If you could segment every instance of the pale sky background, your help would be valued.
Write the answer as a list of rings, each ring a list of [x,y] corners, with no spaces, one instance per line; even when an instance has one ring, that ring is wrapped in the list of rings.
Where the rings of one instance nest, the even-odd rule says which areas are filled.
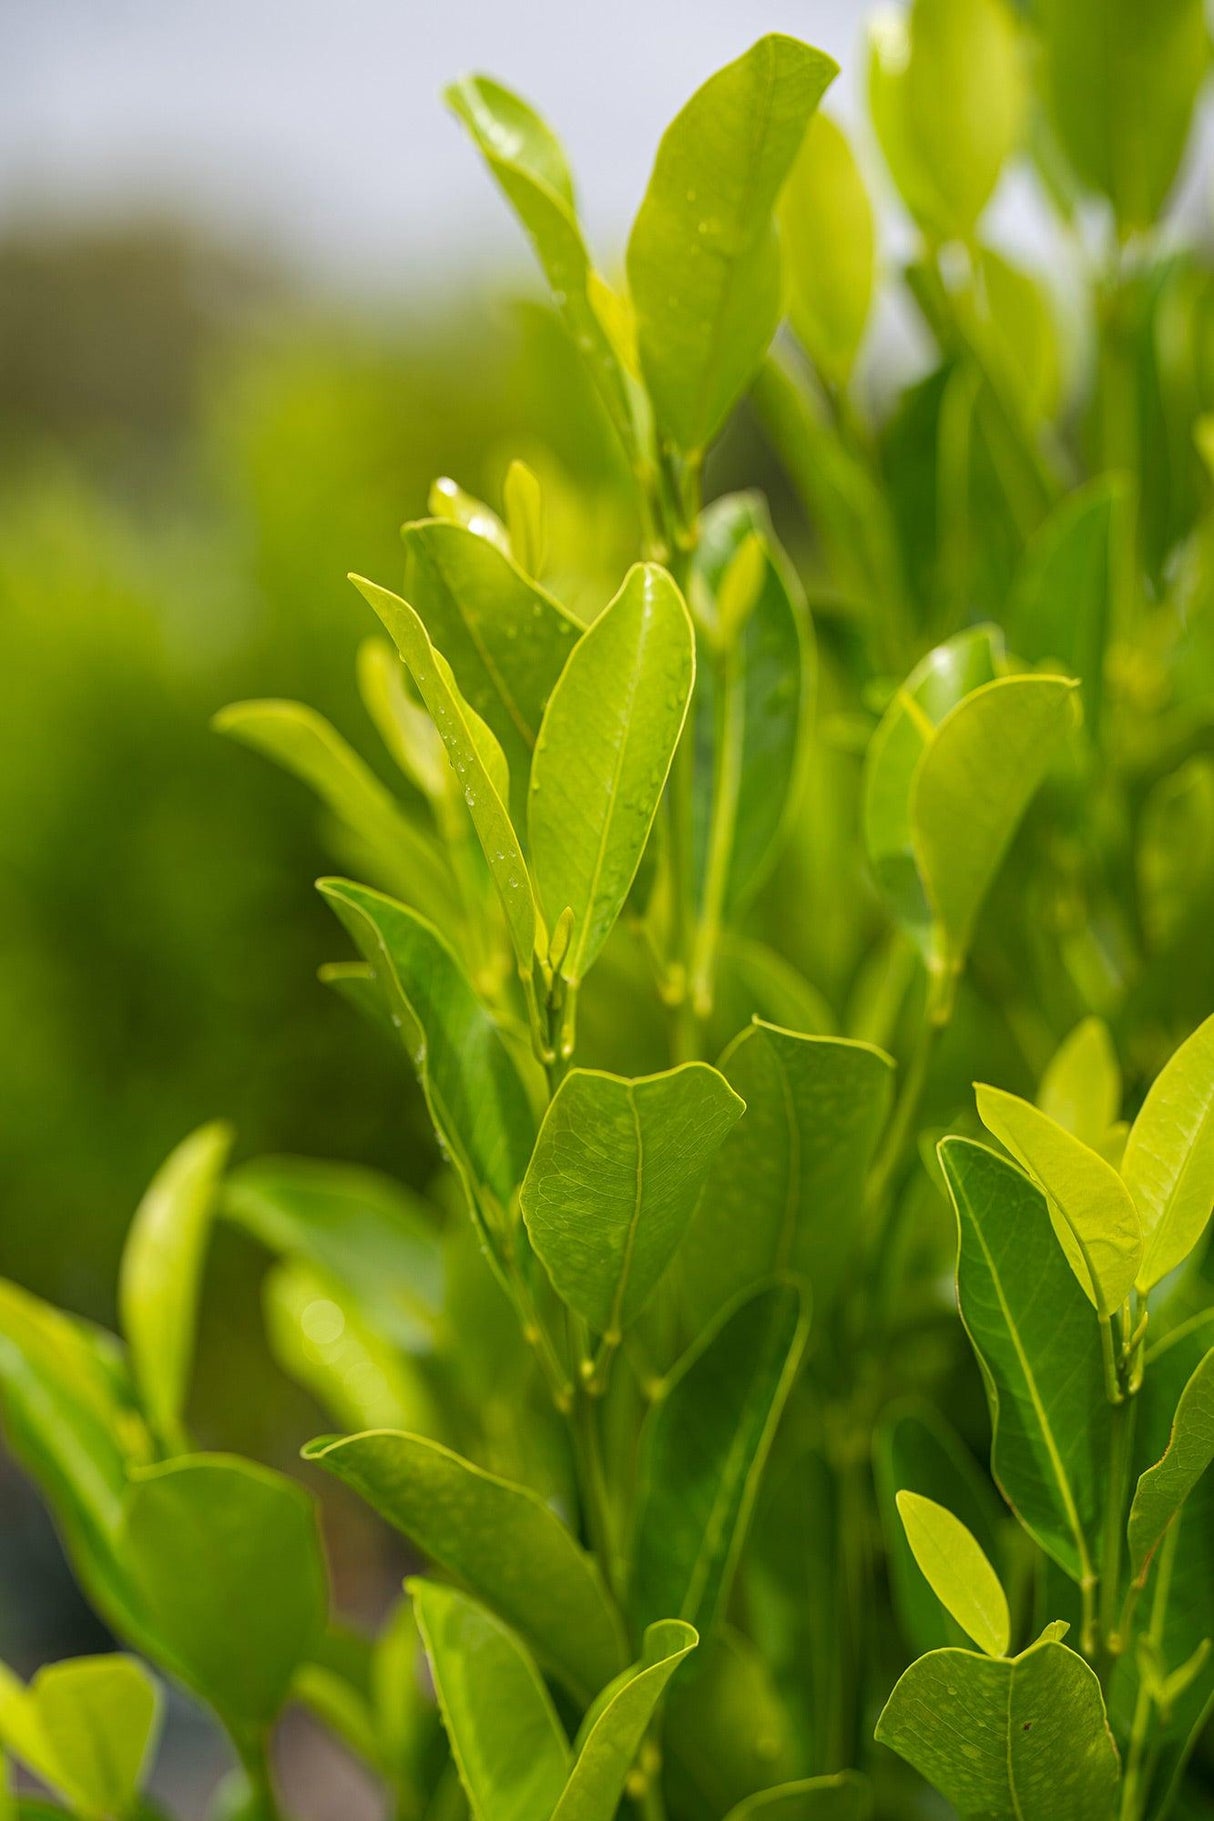
[[[572,158],[591,235],[606,255],[622,243],[662,127],[699,82],[766,30],[789,30],[830,52],[845,68],[830,98],[835,111],[854,116],[866,6],[861,0],[205,0],[0,0],[0,226],[23,216],[129,214],[132,205],[186,213],[268,246],[357,291],[407,291],[441,268],[520,262],[519,240],[499,197],[439,96],[445,81],[472,68],[490,71],[528,96],[561,132]]]

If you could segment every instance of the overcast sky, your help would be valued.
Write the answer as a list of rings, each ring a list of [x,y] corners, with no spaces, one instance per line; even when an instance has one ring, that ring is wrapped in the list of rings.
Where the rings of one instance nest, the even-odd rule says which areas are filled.
[[[128,211],[131,204],[187,211],[261,241],[364,289],[421,283],[432,266],[515,257],[518,243],[495,192],[439,97],[444,82],[469,69],[487,69],[527,94],[562,133],[574,163],[590,228],[606,249],[620,242],[643,186],[660,129],[700,80],[766,30],[787,29],[831,52],[845,66],[832,104],[851,114],[866,7],[862,0],[429,0],[0,0],[0,223],[28,213]]]

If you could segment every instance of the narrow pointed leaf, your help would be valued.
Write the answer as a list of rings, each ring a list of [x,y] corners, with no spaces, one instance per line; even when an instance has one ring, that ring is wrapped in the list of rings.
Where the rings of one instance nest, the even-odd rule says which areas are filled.
[[[600,1695],[586,1721],[573,1770],[551,1816],[551,1821],[614,1821],[627,1777],[669,1680],[698,1641],[694,1628],[679,1621],[661,1621],[646,1627],[640,1660],[625,1671]]]
[[[783,279],[772,217],[777,198],[800,147],[810,116],[838,69],[831,59],[791,37],[771,33],[711,78],[692,97],[665,132],[628,246],[628,279],[636,311],[641,362],[659,423],[687,455],[699,456],[759,366],[781,316]]]
[[[339,1280],[327,1278],[304,1264],[293,1262],[272,1267],[262,1283],[262,1305],[267,1341],[276,1360],[285,1373],[306,1388],[336,1424],[355,1430],[384,1426],[430,1434],[443,1432],[432,1386],[420,1363],[369,1320],[362,1304]]]
[[[1167,1448],[1159,1461],[1140,1476],[1131,1507],[1128,1529],[1132,1574],[1143,1582],[1153,1555],[1171,1523],[1214,1458],[1214,1349],[1207,1353],[1188,1381],[1177,1405]]]
[[[729,1811],[725,1821],[867,1821],[872,1812],[872,1794],[867,1780],[857,1771],[844,1771],[831,1775],[804,1779],[759,1792],[747,1798]]]
[[[130,1489],[118,1545],[165,1665],[239,1730],[264,1727],[277,1715],[296,1671],[316,1647],[328,1617],[327,1577],[314,1504],[300,1486],[262,1466],[223,1455],[194,1455],[142,1471]],[[233,1623],[239,1626],[238,1648],[234,1648]]]
[[[651,1623],[661,1613],[674,1613],[703,1633],[709,1631],[724,1607],[749,1522],[758,1485],[782,1411],[804,1352],[808,1323],[798,1291],[790,1285],[775,1285],[759,1290],[733,1309],[680,1364],[642,1432],[632,1556],[631,1606],[637,1625]]]
[[[675,1254],[719,1145],[744,1113],[744,1103],[717,1071],[704,1063],[690,1063],[662,1074],[630,1080],[599,1072],[576,1070],[566,1076],[545,1115],[521,1192],[521,1206],[532,1243],[564,1301],[598,1331],[615,1341],[642,1311]]]
[[[1110,1407],[1105,1393],[1098,1329],[1088,1300],[1055,1241],[1045,1196],[1012,1164],[972,1141],[950,1138],[940,1145],[940,1158],[957,1215],[959,1232],[958,1295],[961,1317],[983,1368],[992,1420],[992,1474],[1008,1502],[1039,1545],[1077,1582],[1089,1577],[1103,1513],[1109,1461]]]
[[[512,788],[510,807],[517,818],[522,816],[532,755],[547,701],[583,628],[553,597],[526,576],[509,556],[457,526],[426,520],[405,525],[402,532],[407,562],[407,590],[432,642],[450,665],[461,695],[497,738],[509,765]]]
[[[486,1609],[454,1588],[416,1579],[408,1584],[429,1661],[442,1717],[474,1821],[546,1821],[561,1793],[569,1761],[569,1744],[541,1677],[520,1640]]]
[[[527,864],[510,816],[508,773],[502,751],[489,728],[464,701],[442,657],[433,646],[421,618],[406,600],[373,583],[354,576],[355,585],[382,620],[408,668],[443,740],[479,838],[506,917],[520,971],[530,972],[537,939],[536,909]]]
[[[1205,1230],[1214,1201],[1214,1020],[1211,1016],[1181,1045],[1157,1076],[1130,1131],[1120,1171],[1141,1215],[1146,1242],[1138,1288],[1149,1290],[1189,1255]]]
[[[569,982],[579,982],[596,957],[617,918],[639,866],[684,723],[695,673],[694,636],[683,598],[668,573],[655,565],[636,565],[615,597],[575,647],[546,708],[531,771],[529,822],[533,869],[544,913],[551,928],[567,906],[573,910],[574,930],[562,970]]]
[[[688,1307],[697,1326],[703,1327],[741,1290],[783,1271],[808,1278],[817,1310],[827,1308],[860,1241],[864,1182],[889,1103],[893,1064],[874,1046],[842,1039],[805,1037],[755,1020],[727,1049],[719,1064],[726,1081],[746,1103],[747,1113],[719,1150],[688,1231],[679,1263]]]
[[[897,1495],[897,1508],[917,1563],[942,1604],[973,1641],[990,1656],[1003,1657],[1009,1648],[1010,1617],[1004,1588],[981,1547],[966,1526],[946,1508],[914,1492],[902,1490]]]
[[[342,1479],[439,1566],[455,1577],[526,1639],[541,1660],[585,1700],[620,1670],[625,1659],[619,1621],[604,1590],[598,1570],[549,1506],[535,1492],[482,1471],[441,1445],[413,1435],[377,1432],[310,1444],[305,1456]]]
[[[415,1062],[436,1128],[475,1202],[489,1200],[504,1211],[523,1173],[534,1141],[534,1119],[523,1083],[497,1029],[452,952],[438,932],[404,906],[364,886],[336,879],[322,881],[319,888],[345,925],[374,972],[400,1035]]]
[[[1045,1115],[1093,1150],[1106,1140],[1120,1113],[1122,1092],[1121,1073],[1107,1026],[1098,1018],[1083,1019],[1058,1048],[1040,1081],[1037,1104]]]
[[[779,215],[783,254],[790,285],[790,315],[796,334],[824,377],[833,385],[845,386],[851,374],[869,316],[875,286],[876,236],[874,213],[865,183],[844,130],[820,110],[812,117],[780,200]]]
[[[1000,1140],[1047,1193],[1057,1235],[1080,1284],[1105,1320],[1119,1309],[1135,1283],[1142,1257],[1142,1228],[1134,1202],[1119,1174],[1105,1159],[1028,1102],[1002,1090],[979,1084],[975,1089],[978,1112],[988,1130]]]
[[[1108,1726],[1099,1680],[1083,1659],[1060,1642],[1039,1642],[1009,1662],[954,1649],[935,1651],[910,1666],[900,1679],[878,1721],[875,1737],[905,1758],[941,1792],[965,1821],[1059,1821],[1109,1821],[1119,1776],[1118,1753]]]
[[[118,1296],[121,1324],[129,1346],[132,1372],[150,1421],[159,1435],[175,1444],[180,1435],[193,1358],[198,1293],[218,1186],[233,1137],[229,1127],[219,1124],[200,1128],[175,1149],[152,1181],[137,1210],[123,1252]]]
[[[449,867],[435,842],[409,821],[381,782],[325,719],[308,707],[290,701],[266,700],[234,703],[220,711],[213,720],[216,729],[263,753],[308,785],[333,814],[354,833],[373,858],[379,876],[388,887],[403,896],[424,915],[449,928],[459,920]]]

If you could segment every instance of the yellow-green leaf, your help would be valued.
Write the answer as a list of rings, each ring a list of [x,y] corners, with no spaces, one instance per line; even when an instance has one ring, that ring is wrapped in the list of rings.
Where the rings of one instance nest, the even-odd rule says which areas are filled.
[[[1211,1016],[1180,1046],[1156,1078],[1130,1131],[1121,1165],[1121,1173],[1139,1211],[1146,1239],[1139,1288],[1149,1290],[1188,1256],[1205,1230],[1214,1201],[1214,1020]]]
[[[915,1560],[937,1597],[964,1631],[991,1657],[1005,1657],[1010,1642],[1010,1617],[1006,1596],[996,1572],[969,1529],[947,1509],[928,1498],[905,1489],[896,1495],[896,1504]]]

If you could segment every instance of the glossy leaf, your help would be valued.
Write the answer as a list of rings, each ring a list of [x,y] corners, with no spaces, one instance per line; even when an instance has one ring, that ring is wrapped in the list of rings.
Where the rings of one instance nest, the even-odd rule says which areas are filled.
[[[703,1063],[690,1063],[666,1073],[634,1080],[578,1069],[565,1076],[545,1115],[519,1198],[530,1238],[563,1300],[613,1344],[642,1311],[672,1261],[719,1146],[745,1111],[745,1104],[716,1070]]]
[[[1054,129],[1079,179],[1111,200],[1123,233],[1148,227],[1162,208],[1177,176],[1209,54],[1202,0],[1167,0],[1157,9],[1144,9],[1134,0],[1045,0],[1040,9],[1044,92]]]
[[[262,1304],[268,1343],[281,1368],[298,1383],[306,1387],[335,1422],[355,1430],[378,1426],[404,1428],[428,1434],[443,1433],[431,1383],[416,1359],[385,1338],[381,1329],[368,1320],[362,1303],[344,1285],[296,1262],[273,1267],[262,1282]]]
[[[897,1494],[897,1508],[918,1566],[943,1605],[972,1640],[991,1657],[1004,1657],[1010,1642],[1010,1616],[1004,1588],[981,1547],[966,1526],[946,1508],[914,1492],[903,1490]]]
[[[114,1655],[77,1658],[43,1667],[26,1688],[0,1664],[0,1744],[71,1804],[72,1810],[90,1821],[103,1821],[130,1815],[153,1752],[160,1722],[161,1702],[158,1688],[144,1668],[130,1657]]]
[[[396,1026],[418,1070],[435,1126],[474,1200],[504,1211],[524,1171],[534,1140],[534,1120],[523,1082],[499,1033],[452,952],[438,932],[404,906],[370,889],[340,879],[322,880],[319,887],[373,969]]]
[[[735,1039],[720,1060],[721,1073],[747,1106],[745,1117],[726,1139],[711,1168],[681,1254],[680,1269],[688,1308],[697,1327],[703,1327],[737,1294],[776,1273],[789,1272],[808,1279],[818,1313],[827,1308],[860,1241],[864,1182],[890,1101],[893,1063],[876,1047],[843,1039],[803,1036],[757,1021]]]
[[[989,200],[1005,162],[1016,146],[1025,107],[1025,85],[1014,17],[1000,0],[916,0],[908,10],[882,9],[870,26],[869,107],[883,154],[904,201],[923,227],[935,234],[968,238]]]
[[[958,1295],[962,1319],[982,1366],[992,1418],[992,1474],[1008,1502],[1039,1545],[1077,1582],[1089,1577],[1104,1508],[1109,1456],[1110,1408],[1106,1398],[1097,1325],[1089,1303],[1054,1238],[1046,1198],[1015,1166],[974,1142],[950,1137],[940,1147],[940,1157],[957,1216],[959,1232]]]
[[[432,642],[452,668],[460,694],[495,735],[508,762],[512,788],[510,806],[521,829],[530,764],[545,705],[583,628],[554,598],[528,578],[509,556],[460,528],[434,521],[420,521],[403,527],[409,597]]]
[[[194,1455],[142,1471],[130,1489],[118,1546],[166,1665],[238,1730],[263,1728],[275,1717],[297,1669],[315,1647],[327,1621],[327,1578],[314,1505],[301,1487],[264,1467],[223,1455]],[[239,1648],[234,1648],[233,1622],[239,1625]]]
[[[838,69],[829,58],[790,37],[772,33],[707,80],[665,131],[628,247],[628,279],[635,308],[641,363],[659,424],[687,456],[699,457],[758,368],[782,313],[781,263],[773,223],[775,201],[799,151],[810,116]]]
[[[1081,1021],[1058,1048],[1043,1075],[1038,1089],[1038,1106],[1047,1117],[1084,1144],[1094,1149],[1099,1148],[1119,1118],[1122,1095],[1121,1072],[1108,1028],[1099,1018],[1091,1017]]]
[[[603,1587],[599,1572],[549,1506],[535,1492],[486,1473],[439,1444],[418,1437],[386,1431],[311,1443],[305,1456],[345,1481],[438,1565],[457,1578],[526,1639],[543,1663],[586,1699],[622,1668],[625,1659],[619,1623]]]
[[[798,1291],[786,1284],[760,1289],[730,1311],[681,1362],[642,1431],[631,1563],[631,1611],[637,1625],[647,1624],[670,1612],[707,1633],[723,1609],[751,1516],[759,1478],[804,1351],[809,1324]]]
[[[660,1621],[645,1628],[641,1658],[602,1692],[582,1725],[575,1764],[552,1814],[551,1821],[613,1821],[632,1765],[672,1675],[699,1641],[694,1628],[679,1621]]]
[[[1043,1641],[1008,1661],[953,1649],[934,1652],[911,1665],[901,1677],[878,1721],[876,1737],[911,1762],[968,1821],[1055,1821],[1064,1813],[1070,1821],[1109,1821],[1119,1776],[1118,1754],[1107,1721],[1099,1680],[1083,1659],[1060,1642]]]
[[[1205,1230],[1214,1201],[1214,1018],[1208,1018],[1177,1050],[1157,1076],[1132,1126],[1120,1170],[1141,1217],[1146,1242],[1138,1286],[1144,1291],[1154,1286],[1190,1253]]]
[[[130,1351],[132,1372],[153,1428],[176,1447],[179,1443],[193,1357],[197,1302],[213,1210],[233,1135],[229,1127],[218,1124],[200,1128],[177,1147],[158,1171],[137,1209],[124,1249],[119,1285],[119,1313]]]
[[[423,1580],[407,1583],[431,1669],[440,1710],[474,1821],[540,1821],[551,1814],[565,1781],[569,1760],[568,1741],[541,1677],[519,1639],[485,1608],[455,1589]]]
[[[464,700],[443,657],[435,649],[417,612],[401,596],[359,577],[350,578],[382,620],[409,670],[444,742],[499,895],[521,972],[530,973],[537,940],[536,911],[528,868],[509,811],[510,789],[507,765],[501,748],[488,726]]]
[[[810,1778],[766,1790],[749,1797],[729,1811],[725,1821],[867,1821],[872,1812],[872,1798],[868,1783],[858,1772],[844,1771],[833,1775]]]
[[[576,645],[546,708],[531,771],[529,821],[533,867],[542,907],[551,928],[567,906],[573,911],[574,930],[561,970],[567,980],[578,983],[600,951],[622,907],[641,860],[683,726],[695,673],[694,635],[686,608],[669,574],[654,565],[637,565],[630,571],[617,595]]]
[[[1099,1154],[1028,1102],[1005,1091],[980,1084],[976,1088],[977,1109],[984,1124],[1046,1192],[1055,1231],[1076,1277],[1104,1320],[1119,1310],[1134,1285],[1143,1256],[1142,1225],[1132,1197],[1115,1169]]]
[[[1214,1458],[1214,1349],[1207,1353],[1189,1379],[1177,1405],[1166,1450],[1156,1464],[1146,1470],[1139,1479],[1131,1507],[1128,1528],[1132,1574],[1143,1583],[1153,1555],[1185,1501]]]
[[[850,377],[868,320],[874,295],[876,256],[875,218],[868,191],[845,132],[834,120],[819,111],[812,117],[780,199],[779,225],[790,294],[790,315],[795,332],[825,378],[834,385],[844,385]]]
[[[213,721],[216,729],[263,753],[304,782],[365,847],[385,884],[409,900],[422,914],[449,928],[457,921],[456,902],[449,869],[437,846],[408,820],[385,787],[327,721],[311,709],[294,702],[270,700],[233,703],[219,712]]]
[[[347,1286],[381,1333],[403,1349],[420,1352],[432,1345],[441,1310],[443,1285],[441,1250],[433,1213],[404,1187],[372,1170],[306,1158],[266,1157],[242,1165],[227,1179],[221,1213],[279,1256],[304,1262],[334,1281]]]

